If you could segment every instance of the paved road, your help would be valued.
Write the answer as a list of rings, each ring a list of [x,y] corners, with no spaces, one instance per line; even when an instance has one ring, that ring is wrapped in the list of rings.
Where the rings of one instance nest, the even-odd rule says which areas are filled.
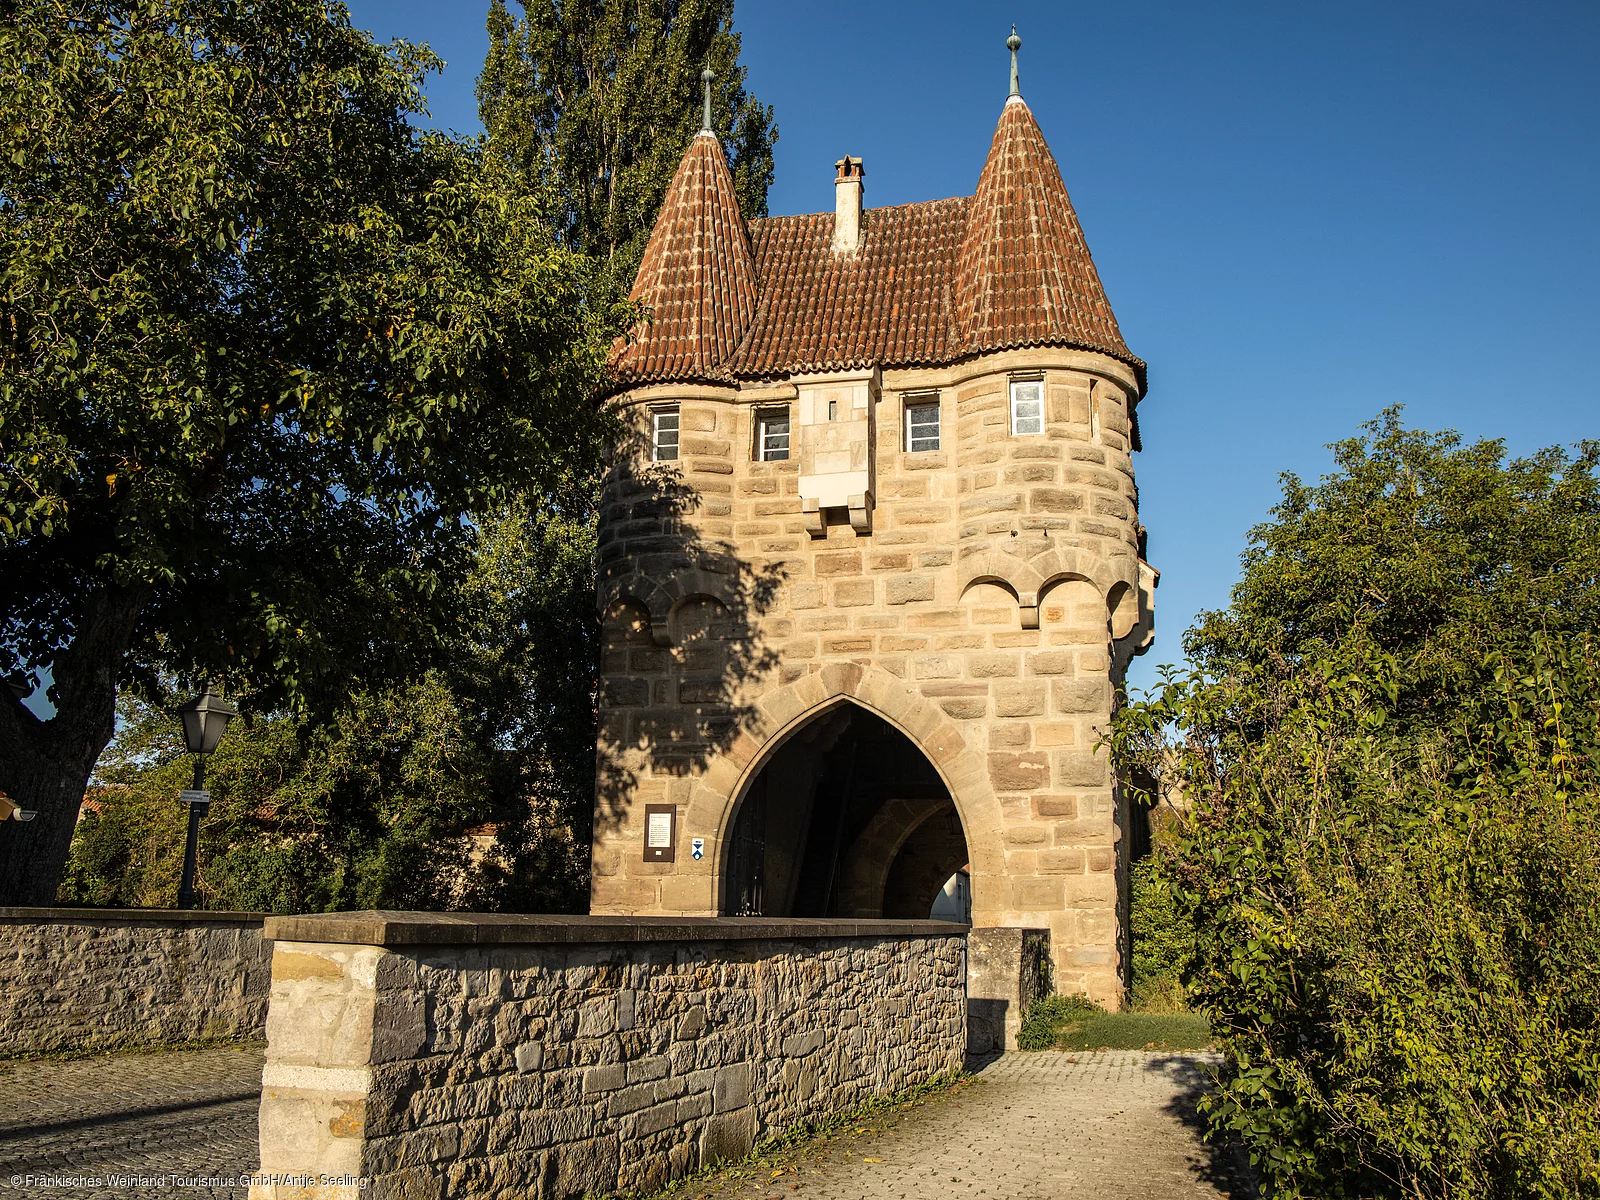
[[[795,1196],[826,1200],[927,1200],[934,1197],[985,1197],[989,1200],[1193,1200],[1254,1196],[1247,1168],[1231,1155],[1212,1151],[1200,1141],[1193,1105],[1203,1089],[1206,1056],[1124,1051],[1015,1053],[990,1063],[954,1093],[848,1131],[792,1155],[776,1158],[760,1173],[711,1181],[687,1190],[686,1200],[785,1200]]]
[[[0,1062],[0,1190],[60,1200],[114,1196],[151,1198],[178,1195],[195,1200],[242,1200],[247,1189],[202,1181],[236,1176],[257,1168],[257,1118],[263,1053],[259,1048],[225,1048],[212,1050],[113,1055],[70,1061]],[[50,1176],[79,1182],[41,1181]]]
[[[981,1068],[976,1078],[940,1096],[780,1156],[760,1171],[704,1181],[678,1195],[733,1200],[804,1197],[820,1200],[923,1200],[934,1197],[985,1197],[991,1200],[1135,1200],[1188,1200],[1252,1194],[1238,1165],[1209,1151],[1198,1139],[1192,1108],[1203,1084],[1202,1056],[1105,1051],[1008,1055]],[[256,1113],[262,1055],[259,1049],[232,1048],[203,1051],[119,1055],[77,1061],[0,1063],[0,1190],[61,1200],[115,1196],[243,1200],[245,1189],[193,1180],[241,1175],[256,1165]],[[13,1176],[100,1176],[105,1182],[49,1186],[11,1182]]]

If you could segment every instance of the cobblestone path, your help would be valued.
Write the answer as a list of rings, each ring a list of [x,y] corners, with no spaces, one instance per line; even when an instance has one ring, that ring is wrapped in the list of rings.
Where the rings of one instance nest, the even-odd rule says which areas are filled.
[[[707,1181],[680,1194],[687,1200],[790,1200],[931,1200],[936,1197],[986,1197],[990,1200],[1183,1200],[1254,1196],[1248,1169],[1231,1155],[1211,1150],[1201,1142],[1193,1108],[1204,1087],[1206,1055],[1103,1051],[1017,1053],[993,1061],[958,1089],[775,1159],[758,1174]]]
[[[263,1051],[255,1046],[110,1056],[67,1061],[38,1060],[0,1063],[0,1192],[70,1200],[79,1198],[180,1196],[197,1200],[243,1200],[247,1189],[193,1182],[242,1175],[257,1168],[257,1120]],[[77,1179],[96,1176],[105,1182],[56,1184],[42,1177]]]
[[[1010,1054],[983,1067],[974,1079],[928,1100],[778,1156],[762,1170],[702,1181],[675,1195],[720,1200],[930,1200],[935,1197],[987,1197],[993,1200],[1196,1200],[1253,1195],[1241,1166],[1200,1143],[1192,1109],[1203,1085],[1203,1055],[1103,1052]],[[82,1197],[174,1197],[243,1200],[245,1189],[190,1181],[244,1174],[258,1164],[256,1123],[262,1052],[256,1047],[0,1064],[0,1192],[70,1200]],[[99,1185],[40,1186],[37,1176],[99,1176]]]

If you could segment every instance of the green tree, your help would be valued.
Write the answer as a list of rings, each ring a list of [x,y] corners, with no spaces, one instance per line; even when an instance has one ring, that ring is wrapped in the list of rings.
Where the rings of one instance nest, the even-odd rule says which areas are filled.
[[[202,825],[197,884],[203,907],[291,912],[375,907],[583,912],[587,899],[588,836],[593,800],[595,706],[592,523],[581,506],[573,517],[547,503],[536,510],[509,510],[481,522],[482,539],[469,576],[457,593],[465,613],[447,655],[420,679],[357,692],[326,721],[280,713],[234,724],[207,770],[213,808]],[[118,734],[97,766],[89,814],[78,828],[60,895],[65,903],[165,906],[175,901],[186,813],[176,799],[189,765],[173,716],[131,695],[122,696]],[[573,487],[565,496],[568,507],[588,493]]]
[[[425,667],[460,622],[456,582],[467,575],[477,534],[472,517],[557,485],[603,432],[589,397],[623,313],[595,300],[593,267],[551,236],[550,211],[526,174],[504,156],[412,128],[422,75],[438,63],[424,48],[374,45],[332,0],[219,3],[194,0],[24,0],[0,27],[0,652],[11,677],[48,667],[55,718],[41,721],[7,692],[0,694],[0,787],[41,816],[0,838],[0,904],[52,901],[86,780],[112,733],[119,685],[159,699],[167,682],[215,681],[255,711],[331,711],[348,697]]]
[[[1407,430],[1393,408],[1366,427],[1366,435],[1334,445],[1335,472],[1313,486],[1285,474],[1282,498],[1267,522],[1252,530],[1229,608],[1201,614],[1183,642],[1192,663],[1214,677],[1292,674],[1356,638],[1405,659],[1409,712],[1435,715],[1486,682],[1484,656],[1508,635],[1539,627],[1553,633],[1600,630],[1600,488],[1595,478],[1600,442],[1584,442],[1574,457],[1553,447],[1525,459],[1507,461],[1503,442],[1490,439],[1463,446],[1457,434]]]
[[[565,244],[606,261],[611,279],[625,292],[631,285],[664,194],[689,142],[702,124],[701,71],[708,66],[716,75],[712,90],[713,123],[727,154],[744,217],[766,216],[777,132],[772,111],[744,90],[746,71],[738,62],[741,36],[733,31],[733,0],[544,0],[522,4],[523,17],[514,20],[502,0],[492,0],[488,18],[490,48],[478,85],[481,117],[491,146],[548,182],[555,195],[556,219]]]
[[[1289,476],[1273,520],[1256,529],[1229,609],[1203,615],[1185,642],[1201,668],[1124,707],[1113,720],[1112,753],[1121,770],[1181,791],[1191,806],[1153,869],[1193,936],[1181,951],[1190,1001],[1208,1016],[1227,1058],[1207,1111],[1214,1134],[1242,1139],[1275,1193],[1286,1196],[1600,1196],[1600,686],[1595,594],[1600,494],[1595,445],[1507,462],[1502,445],[1407,430],[1391,412],[1336,449],[1337,470],[1310,488]]]

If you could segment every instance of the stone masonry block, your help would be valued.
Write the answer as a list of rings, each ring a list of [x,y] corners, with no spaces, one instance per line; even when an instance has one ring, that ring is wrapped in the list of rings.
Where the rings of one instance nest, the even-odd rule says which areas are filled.
[[[1086,754],[1061,751],[1053,752],[1056,759],[1056,783],[1065,787],[1091,787],[1103,785],[1106,780],[1106,768],[1104,760]]]
[[[1085,679],[1056,681],[1052,686],[1054,707],[1058,713],[1069,714],[1100,713],[1109,710],[1108,686],[1103,680]]]
[[[976,653],[968,656],[967,668],[971,678],[1005,678],[1016,677],[1019,673],[1019,661],[1017,655],[1000,653]]]
[[[1024,752],[1020,753],[992,753],[988,755],[989,774],[992,785],[996,791],[1035,791],[1047,786],[1049,773],[1048,756],[1041,752]]]
[[[1074,656],[1071,651],[1037,651],[1027,656],[1028,673],[1032,675],[1048,676],[1072,674],[1074,669]]]
[[[954,655],[920,654],[911,658],[912,676],[918,679],[951,679],[960,677],[962,664],[961,659]]]
[[[825,1036],[822,1030],[814,1029],[804,1034],[790,1035],[782,1041],[782,1054],[791,1057],[800,1057],[813,1053],[825,1044]]]
[[[966,720],[980,719],[987,715],[987,700],[983,698],[965,698],[961,699],[946,699],[939,702],[946,714],[955,719]]]
[[[1015,903],[1017,908],[1026,912],[1045,912],[1063,908],[1064,891],[1062,878],[1024,878],[1012,881],[1015,889]]]
[[[717,1112],[724,1113],[743,1108],[749,1104],[751,1096],[751,1071],[748,1063],[739,1063],[719,1069],[716,1073],[712,1088],[714,1105]]]
[[[626,1083],[626,1067],[621,1064],[592,1067],[583,1073],[582,1089],[584,1093],[598,1093],[610,1091],[624,1087]]]
[[[929,576],[902,576],[887,580],[885,587],[885,602],[890,605],[899,605],[919,601],[932,601],[935,597],[935,580]]]
[[[1084,508],[1084,496],[1078,492],[1064,489],[1036,487],[1029,489],[1029,511],[1035,513],[1067,513],[1079,511]]]
[[[1056,749],[1075,746],[1077,742],[1077,730],[1074,724],[1067,722],[1035,722],[1032,727],[1037,745],[1042,748]]]
[[[1028,749],[1031,744],[1031,732],[1026,722],[1005,722],[989,726],[989,748],[993,750],[1014,749]],[[1002,717],[1016,714],[999,713]]]
[[[860,552],[833,552],[817,554],[814,561],[814,571],[817,578],[821,578],[860,575],[862,571],[862,556]]]
[[[1002,717],[1027,717],[1044,715],[1046,702],[1046,689],[1044,684],[1024,683],[996,683],[993,690],[996,715]]]
[[[825,584],[796,582],[790,584],[788,589],[790,607],[799,610],[817,609],[825,606],[827,597],[827,589]]]
[[[709,1165],[728,1160],[736,1161],[746,1156],[753,1147],[755,1135],[755,1112],[747,1108],[734,1113],[720,1113],[708,1119],[700,1142],[700,1157],[702,1164]]]
[[[876,581],[870,578],[843,580],[833,585],[833,600],[836,605],[843,607],[856,607],[873,605],[876,598]],[[891,580],[890,587],[894,586]]]
[[[1066,849],[1040,849],[1037,868],[1041,874],[1063,874],[1080,875],[1084,873],[1085,865],[1085,852],[1077,847]]]
[[[1044,795],[1034,799],[1034,808],[1037,815],[1043,817],[1076,819],[1079,812],[1077,797],[1069,795]]]
[[[542,1068],[544,1060],[544,1047],[542,1042],[534,1041],[518,1046],[515,1053],[516,1068],[519,1073],[526,1073],[538,1071]]]

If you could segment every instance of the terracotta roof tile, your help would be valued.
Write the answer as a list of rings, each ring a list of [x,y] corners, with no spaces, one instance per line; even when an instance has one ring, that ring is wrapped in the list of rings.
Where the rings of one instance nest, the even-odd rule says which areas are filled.
[[[731,178],[718,143],[707,134],[697,138],[672,182],[632,294],[652,307],[656,320],[616,357],[619,386],[645,382],[726,381],[869,366],[933,366],[1016,346],[1063,345],[1098,351],[1131,364],[1144,387],[1145,363],[1127,351],[1058,169],[1031,111],[1016,97],[1004,109],[974,196],[866,210],[861,250],[845,257],[831,252],[834,213],[759,219],[739,227]]]
[[[760,377],[786,373],[847,369],[868,365],[905,366],[948,362],[952,356],[950,278],[963,232],[968,199],[958,198],[865,211],[862,248],[852,256],[835,255],[830,249],[834,218],[832,213],[761,219],[750,224],[760,290],[759,307],[746,338],[727,366],[734,375]]]
[[[957,317],[967,353],[981,353],[1019,346],[1053,344],[1096,350],[1134,365],[1143,381],[1144,363],[1129,352],[1101,284],[1059,170],[1034,116],[1019,96],[1006,103],[972,202],[967,230],[955,271]]]
[[[754,314],[757,294],[755,273],[745,224],[740,215],[732,178],[716,136],[702,132],[693,140],[668,189],[629,297],[649,307],[653,319],[635,330],[632,343],[619,339],[611,362],[619,383],[715,381],[729,379],[725,364],[739,344]]]

